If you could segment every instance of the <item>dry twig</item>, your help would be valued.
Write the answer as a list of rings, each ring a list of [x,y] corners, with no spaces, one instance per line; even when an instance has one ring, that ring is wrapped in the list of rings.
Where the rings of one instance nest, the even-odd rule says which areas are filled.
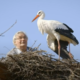
[[[17,22],[16,20],[15,23],[5,31],[2,33],[0,35],[1,36],[13,27]]]

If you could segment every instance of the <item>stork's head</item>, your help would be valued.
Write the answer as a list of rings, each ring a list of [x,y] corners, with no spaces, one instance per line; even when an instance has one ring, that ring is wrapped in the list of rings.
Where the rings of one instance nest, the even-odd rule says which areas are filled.
[[[44,18],[45,15],[43,11],[41,10],[39,11],[38,12],[36,16],[32,21],[32,22],[36,19],[41,16],[41,18]]]
[[[39,11],[38,11],[37,15],[41,16],[41,15],[45,13],[41,10]]]

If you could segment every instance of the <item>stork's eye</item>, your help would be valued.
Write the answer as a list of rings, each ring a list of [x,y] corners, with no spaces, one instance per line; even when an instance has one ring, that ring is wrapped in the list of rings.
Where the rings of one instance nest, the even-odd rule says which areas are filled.
[[[41,12],[38,13],[41,14]]]

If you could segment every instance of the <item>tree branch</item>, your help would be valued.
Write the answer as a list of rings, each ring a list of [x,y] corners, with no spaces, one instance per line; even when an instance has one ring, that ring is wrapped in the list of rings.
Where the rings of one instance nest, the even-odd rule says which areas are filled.
[[[14,26],[17,22],[16,20],[15,23],[5,31],[2,33],[0,35],[1,36]]]

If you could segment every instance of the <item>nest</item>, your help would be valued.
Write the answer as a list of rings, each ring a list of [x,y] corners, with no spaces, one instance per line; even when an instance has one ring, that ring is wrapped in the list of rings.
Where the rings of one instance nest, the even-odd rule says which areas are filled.
[[[80,80],[80,63],[73,60],[61,60],[55,59],[53,55],[45,53],[45,52],[40,50],[40,51],[29,52],[25,52],[21,54],[11,56],[10,54],[9,57],[6,58],[2,58],[0,61],[0,79],[3,80]]]

